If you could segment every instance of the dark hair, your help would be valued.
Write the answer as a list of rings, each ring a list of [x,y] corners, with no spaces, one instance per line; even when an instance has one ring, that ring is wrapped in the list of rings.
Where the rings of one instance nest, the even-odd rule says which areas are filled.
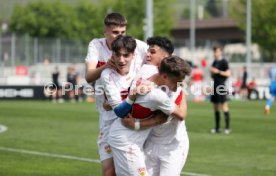
[[[111,12],[113,13],[109,13],[105,18],[104,21],[104,25],[108,27],[114,26],[118,26],[122,27],[127,25],[127,21],[125,17],[121,14],[116,12]]]
[[[160,74],[164,73],[169,75],[172,76],[179,77],[184,79],[186,75],[190,75],[191,71],[191,67],[190,66],[186,61],[181,58],[177,56],[170,56],[163,59],[159,68],[159,72]]]
[[[134,53],[136,46],[136,42],[134,38],[130,36],[124,36],[120,35],[112,42],[111,47],[112,49],[116,54],[119,53],[122,48],[126,49],[128,53]]]
[[[222,46],[218,45],[217,45],[213,47],[213,50],[214,52],[219,49],[222,51],[223,50]]]
[[[173,45],[171,41],[165,37],[155,36],[156,37],[151,37],[147,39],[147,44],[150,45],[156,45],[163,49],[165,51],[170,55],[173,53],[174,49]]]

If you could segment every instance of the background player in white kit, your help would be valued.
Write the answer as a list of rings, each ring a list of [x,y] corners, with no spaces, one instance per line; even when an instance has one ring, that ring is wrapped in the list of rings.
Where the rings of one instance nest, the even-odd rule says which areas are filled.
[[[97,88],[101,85],[101,81],[97,79],[100,77],[102,71],[106,68],[114,64],[107,64],[112,54],[111,48],[111,44],[117,36],[121,35],[125,35],[126,31],[127,21],[124,16],[119,13],[110,13],[105,17],[104,22],[104,32],[105,38],[94,39],[89,43],[88,52],[86,59],[86,81],[90,83],[93,82],[95,83],[96,93],[95,97],[96,99],[96,106],[99,113],[99,119],[100,127],[98,143],[100,158],[102,165],[102,171],[103,175],[110,176],[115,175],[111,151],[106,139],[107,135],[105,135],[106,131],[105,127],[108,123],[108,113],[106,117],[106,111],[103,106],[104,101],[104,97]],[[147,45],[142,41],[136,40],[137,46],[135,52],[135,68],[139,68],[143,61],[147,49]]]
[[[110,131],[109,138],[109,142],[113,151],[114,161],[117,175],[147,175],[145,162],[143,150],[143,145],[150,131],[150,129],[134,131],[123,126],[120,119],[117,119],[112,125]],[[158,88],[154,88],[151,92],[143,96],[138,96],[133,105],[132,110],[132,116],[138,119],[144,119],[149,117],[154,114],[154,111],[159,110],[163,112],[168,115],[172,114],[175,117],[182,119],[184,119],[186,115],[186,109],[180,108],[174,105],[164,91]],[[158,73],[154,75],[149,80],[153,82],[158,86],[165,85],[172,91],[176,91],[177,85],[178,82],[183,80],[187,72],[187,63],[181,59],[175,56],[171,57],[165,58],[162,62]],[[115,108],[122,108],[120,109],[129,108],[125,106],[128,103],[122,103]],[[120,117],[124,117],[126,114],[115,113]],[[124,105],[124,108],[119,106]]]

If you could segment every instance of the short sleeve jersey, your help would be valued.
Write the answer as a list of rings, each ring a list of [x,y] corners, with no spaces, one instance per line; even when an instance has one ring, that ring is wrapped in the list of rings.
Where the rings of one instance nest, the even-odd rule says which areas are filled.
[[[99,39],[94,39],[89,43],[87,56],[86,56],[85,60],[88,64],[88,62],[93,62],[97,63],[97,67],[99,67],[107,63],[107,61],[111,58],[112,54],[112,52],[108,47],[105,38],[101,38]],[[148,46],[147,45],[147,44],[139,40],[135,40],[137,45],[135,51],[135,55],[132,63],[134,71],[137,72],[139,71],[141,67],[144,62]],[[102,84],[100,79],[99,79],[94,83],[95,88],[95,92],[96,104],[97,109],[100,113],[104,111],[103,106],[102,106],[105,99],[105,98],[102,93],[101,95],[102,89]]]
[[[222,59],[220,60],[216,60],[212,63],[212,67],[214,67],[221,71],[225,71],[229,69],[229,65],[227,61],[228,60]],[[222,76],[219,74],[215,74],[212,76],[214,80],[214,84],[217,85],[224,85],[225,82],[227,78],[228,77]]]

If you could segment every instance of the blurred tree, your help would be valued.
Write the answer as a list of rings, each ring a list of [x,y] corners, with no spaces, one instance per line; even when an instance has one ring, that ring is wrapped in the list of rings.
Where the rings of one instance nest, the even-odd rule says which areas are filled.
[[[205,7],[208,13],[213,17],[220,17],[221,15],[221,11],[218,7],[216,0],[208,0]]]
[[[29,34],[30,36],[43,37],[57,37],[69,39],[79,39],[85,43],[88,43],[92,38],[101,37],[103,36],[103,20],[107,13],[114,11],[115,12],[119,12],[126,16],[128,20],[128,34],[140,39],[143,39],[144,34],[145,4],[145,0],[108,0],[96,1],[93,3],[87,0],[82,0],[76,5],[74,7],[60,1],[56,2],[46,2],[42,1],[29,3],[25,6],[17,6],[13,12],[10,22],[10,30],[19,34]],[[169,5],[175,2],[175,0],[166,0],[162,1],[154,1],[154,35],[170,36],[170,30],[174,27],[173,10],[172,8],[168,8]]]
[[[165,36],[170,37],[170,30],[175,26],[176,22],[177,21],[173,18],[174,10],[171,6],[171,5],[175,3],[175,0],[166,0],[160,1],[162,0],[158,0],[154,1],[154,35]]]
[[[47,3],[47,2],[40,1],[38,2],[34,2],[30,3],[25,6],[16,6],[10,21],[9,29],[14,32],[18,34],[29,34],[30,36],[47,37],[58,37],[63,38],[74,39],[78,38],[78,31],[80,30],[81,24],[77,19],[77,14],[71,6],[64,4],[60,2]]]
[[[272,61],[276,62],[276,27],[276,15],[275,11],[276,1],[274,0],[252,0],[252,41],[258,43],[261,47],[263,51],[263,53],[271,53],[269,54],[264,54],[270,56],[264,58],[265,61]],[[237,21],[241,28],[245,31],[246,29],[246,0],[231,0],[233,1],[229,1],[230,5],[229,9],[230,11],[230,16]]]
[[[145,0],[131,0],[133,1],[125,0],[106,0],[102,1],[102,9],[107,12],[112,12],[110,11],[118,12],[122,13],[127,18],[128,22],[128,34],[142,40],[144,38],[144,34],[145,18],[146,10]],[[154,1],[154,21],[154,35],[160,35],[170,37],[170,31],[174,26],[175,25],[174,20],[174,14],[172,6],[169,6],[174,3],[175,3],[175,0],[165,0],[161,1]]]
[[[83,0],[79,2],[79,3],[75,8],[75,10],[77,14],[78,20],[80,24],[80,28],[78,28],[78,35],[80,40],[86,44],[87,44],[94,38],[99,38],[103,37],[103,17],[104,19],[106,13],[104,12],[102,8],[99,8],[99,5],[90,3],[88,0]]]

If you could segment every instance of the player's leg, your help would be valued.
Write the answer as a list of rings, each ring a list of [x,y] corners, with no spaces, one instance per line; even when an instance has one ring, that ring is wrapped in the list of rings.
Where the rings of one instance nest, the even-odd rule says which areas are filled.
[[[271,83],[270,88],[270,93],[272,97],[269,99],[267,101],[265,108],[265,115],[269,115],[270,113],[270,109],[272,105],[275,100],[276,94],[276,83]]]
[[[188,136],[185,136],[185,140],[181,141],[180,143],[178,142],[173,142],[172,144],[165,146],[167,145],[160,146],[160,147],[165,150],[160,154],[161,165],[160,163],[160,176],[169,176],[167,175],[180,176],[181,174],[181,172],[184,166],[188,155],[189,147],[189,141]]]
[[[222,105],[222,109],[224,113],[225,121],[225,128],[224,132],[225,134],[229,134],[230,132],[230,118],[229,107],[227,101],[224,102],[220,105]]]
[[[125,150],[115,148],[111,146],[113,154],[113,157],[116,174],[118,176],[139,176],[143,175],[144,176],[148,176],[148,174],[146,168],[144,154],[138,146],[134,144],[135,145],[130,145],[126,146]]]
[[[153,143],[149,141],[146,141],[144,148],[145,157],[145,161],[148,173],[151,176],[159,176],[160,174],[160,161],[158,157],[160,152],[158,152],[159,148],[158,145]]]
[[[98,145],[98,147],[100,159],[102,166],[102,175],[105,176],[115,176],[115,169],[113,161],[113,156],[111,148],[107,141],[110,127],[113,121],[113,120],[109,121],[100,121],[100,129],[97,143]]]
[[[116,176],[115,172],[114,161],[113,163],[113,158],[110,158],[106,159],[102,161],[101,160],[102,168],[102,175],[105,176]]]
[[[98,140],[98,145],[100,158],[102,166],[102,175],[105,176],[115,176],[115,169],[113,161],[113,157],[111,148],[108,143],[103,142],[99,142]]]
[[[275,100],[275,97],[271,97],[273,98],[268,99],[266,103],[265,110],[265,115],[269,115],[270,113],[270,109],[272,105]]]
[[[215,118],[215,128],[211,130],[211,133],[219,133],[220,127],[220,108],[219,103],[214,102],[213,105],[214,112]]]

